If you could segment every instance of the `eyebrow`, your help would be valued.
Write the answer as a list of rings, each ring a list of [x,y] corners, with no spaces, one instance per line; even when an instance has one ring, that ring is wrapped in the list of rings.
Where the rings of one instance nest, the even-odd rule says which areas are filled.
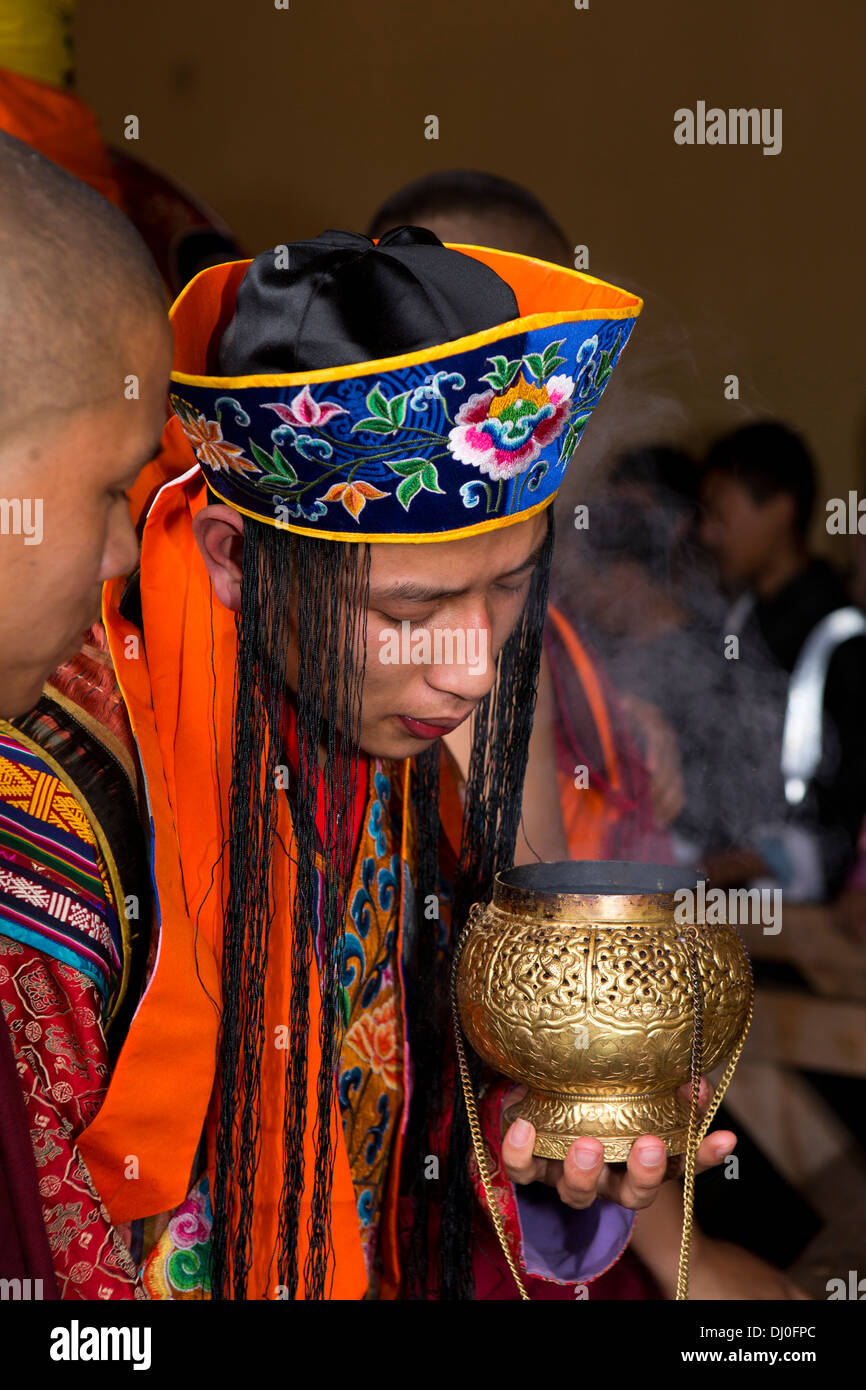
[[[128,486],[133,486],[143,469],[157,456],[162,446],[162,436],[160,435],[151,446],[150,451],[144,454],[122,477],[131,479]]]
[[[422,585],[409,580],[398,582],[386,588],[371,590],[370,601],[386,599],[420,602],[459,595],[465,592],[466,588],[450,588],[433,585]],[[547,542],[546,535],[525,560],[509,571],[498,576],[497,580],[507,579],[536,566],[543,555]]]

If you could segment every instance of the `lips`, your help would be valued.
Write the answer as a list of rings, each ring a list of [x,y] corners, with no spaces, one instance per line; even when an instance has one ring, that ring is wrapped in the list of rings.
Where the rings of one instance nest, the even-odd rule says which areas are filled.
[[[447,734],[464,722],[468,716],[468,712],[463,718],[440,723],[422,721],[405,716],[397,716],[405,728],[414,736],[421,739],[428,740],[439,738]]]

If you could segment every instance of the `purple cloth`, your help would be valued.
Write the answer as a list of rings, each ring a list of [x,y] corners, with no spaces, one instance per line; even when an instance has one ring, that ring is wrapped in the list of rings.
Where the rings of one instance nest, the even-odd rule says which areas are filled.
[[[564,1204],[555,1189],[538,1183],[514,1187],[522,1236],[524,1266],[528,1273],[564,1283],[582,1283],[598,1277],[620,1256],[630,1238],[637,1213],[601,1196],[588,1208],[577,1210]]]

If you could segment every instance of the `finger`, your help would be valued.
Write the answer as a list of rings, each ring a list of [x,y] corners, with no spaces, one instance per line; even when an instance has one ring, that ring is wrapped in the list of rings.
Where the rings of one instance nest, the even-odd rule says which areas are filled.
[[[555,1183],[558,1194],[565,1204],[576,1209],[583,1209],[591,1205],[597,1199],[599,1179],[604,1170],[604,1149],[601,1141],[588,1137],[574,1140],[569,1149]]]
[[[649,1205],[654,1199],[667,1175],[668,1161],[668,1151],[663,1141],[655,1136],[643,1136],[633,1143],[624,1170],[620,1164],[614,1169],[608,1168],[599,1185],[600,1191],[606,1196],[629,1209],[638,1210]]]
[[[733,1152],[737,1142],[737,1137],[732,1131],[714,1131],[703,1140],[697,1151],[695,1171],[697,1174],[720,1164]],[[686,1153],[681,1153],[670,1158],[668,1162],[666,1175],[668,1179],[679,1179],[685,1174]]]
[[[524,1119],[517,1119],[511,1124],[502,1140],[502,1160],[504,1169],[509,1179],[513,1182],[522,1185],[535,1181],[544,1180],[546,1164],[546,1160],[535,1157],[533,1151],[536,1134],[534,1127]]]
[[[703,1114],[707,1109],[714,1093],[714,1088],[706,1077],[701,1077],[698,1104],[699,1112]],[[689,1082],[679,1087],[677,1093],[687,1107],[691,1108],[692,1090],[692,1084]]]
[[[730,1131],[719,1130],[711,1133],[705,1137],[698,1149],[696,1160],[696,1173],[702,1172],[719,1165],[734,1151],[737,1141],[737,1135]]]
[[[523,1098],[526,1094],[528,1090],[528,1085],[517,1083],[512,1086],[505,1095],[501,1112],[503,1117],[509,1108]],[[503,1118],[502,1129],[503,1134],[507,1127]]]

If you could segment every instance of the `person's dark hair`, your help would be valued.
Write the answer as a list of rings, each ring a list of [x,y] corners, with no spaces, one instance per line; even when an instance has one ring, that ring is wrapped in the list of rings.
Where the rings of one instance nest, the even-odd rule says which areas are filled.
[[[374,213],[366,230],[368,236],[377,237],[393,226],[404,224],[425,225],[425,217],[458,213],[509,218],[535,226],[560,247],[562,260],[571,263],[571,247],[562,229],[537,196],[521,185],[506,178],[483,171],[471,169],[452,169],[432,173],[416,179],[391,194]]]
[[[623,485],[634,484],[645,488],[659,503],[693,517],[697,514],[699,505],[700,471],[691,456],[679,447],[663,444],[655,444],[627,451],[618,458],[610,473],[609,484],[613,488]]]
[[[600,562],[632,561],[641,565],[655,582],[668,583],[688,560],[694,526],[698,513],[699,470],[688,454],[673,446],[655,445],[627,451],[618,458],[607,480],[607,491],[591,505],[591,524],[585,535],[585,543]],[[628,490],[633,485],[647,494],[645,500],[630,494]]]
[[[796,505],[796,527],[802,538],[807,534],[816,496],[816,471],[812,456],[801,436],[781,422],[767,421],[747,425],[717,440],[708,452],[703,469],[704,475],[721,474],[741,484],[756,502],[761,503],[782,493],[790,494]]]
[[[264,1036],[272,929],[276,919],[275,874],[288,875],[288,858],[297,864],[291,929],[290,1030],[282,1127],[282,1187],[273,1273],[292,1299],[301,1288],[311,1301],[327,1296],[331,1252],[331,1199],[335,1157],[330,1120],[344,1029],[342,974],[354,852],[351,809],[360,748],[371,546],[292,532],[264,522],[245,524],[234,696],[234,728],[227,828],[228,888],[224,917],[219,1065],[220,1095],[213,1194],[212,1295],[217,1300],[247,1298],[256,1234],[254,1194],[261,1149]],[[513,863],[540,661],[553,543],[553,509],[548,508],[545,549],[532,577],[526,607],[498,656],[496,682],[475,712],[459,853],[442,854],[445,835],[438,806],[443,747],[437,743],[413,760],[410,785],[416,832],[415,923],[406,922],[406,1004],[414,1082],[403,1160],[412,1212],[403,1284],[408,1298],[473,1299],[471,1140],[461,1089],[454,1084],[454,1038],[449,1007],[449,981],[455,946],[473,904],[489,898],[495,874]],[[220,368],[242,377],[290,363],[293,370],[309,370],[317,352],[331,362],[363,362],[382,357],[411,329],[430,345],[505,321],[513,312],[513,291],[490,269],[443,247],[434,234],[407,224],[374,247],[351,233],[332,228],[310,243],[294,243],[282,288],[274,286],[270,253],[254,261],[217,355]],[[286,670],[296,632],[298,661],[295,706],[299,766],[294,784],[278,793],[277,767],[285,765]],[[306,1162],[308,1078],[317,1064],[313,1162]],[[433,306],[411,300],[390,263],[401,256],[412,269],[412,284]],[[309,1044],[310,995],[320,993],[318,1063]],[[380,296],[380,320],[352,316],[363,291]],[[285,845],[278,830],[279,794],[289,797],[293,839]],[[308,335],[319,293],[327,302],[326,334]],[[443,1160],[442,1190],[423,1175],[430,1154]],[[321,786],[324,806],[321,865],[316,812]],[[301,1220],[306,1220],[307,1256],[301,1266]],[[477,1086],[481,1061],[472,1054],[468,1062]],[[427,919],[431,902],[441,903],[441,918]],[[301,1204],[310,1191],[309,1216]]]

